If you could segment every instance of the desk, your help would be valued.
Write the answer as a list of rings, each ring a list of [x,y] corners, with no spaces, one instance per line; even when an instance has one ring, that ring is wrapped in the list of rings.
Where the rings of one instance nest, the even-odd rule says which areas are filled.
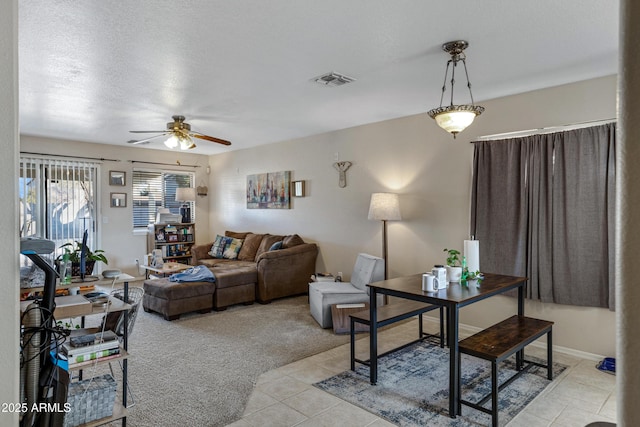
[[[422,274],[396,278],[369,284],[370,292],[370,320],[371,326],[370,337],[370,382],[375,385],[377,381],[377,313],[376,307],[377,293],[446,307],[447,316],[447,341],[450,351],[449,406],[449,415],[454,419],[459,413],[458,401],[460,399],[457,380],[460,368],[458,360],[458,343],[459,309],[463,307],[490,297],[501,294],[514,289],[518,289],[518,315],[524,315],[524,288],[526,284],[527,278],[501,275],[486,273],[485,278],[479,287],[473,284],[467,287],[457,283],[451,283],[448,288],[433,292],[422,291]]]
[[[100,314],[105,312],[105,306],[99,306],[95,307],[81,295],[70,295],[55,297],[56,306],[54,314],[57,320],[61,319],[96,314]],[[110,303],[107,311],[111,312],[127,310],[131,308],[131,306],[116,298],[110,297]],[[128,285],[129,281],[135,279],[133,276],[122,273],[116,280],[115,284],[124,284],[125,288],[125,292],[128,296]],[[101,279],[99,280],[83,282],[84,283],[102,287],[110,286],[114,279]],[[20,301],[21,315],[33,301],[33,300]],[[57,282],[56,289],[64,288],[77,287],[79,283],[61,284]],[[33,292],[42,291],[44,287],[35,287],[31,288],[21,288],[21,292]]]
[[[59,297],[55,299],[58,301],[76,301],[80,304],[64,304],[54,309],[54,315],[58,318],[65,318],[70,314],[74,316],[80,316],[105,313],[105,307],[94,307],[90,304],[83,303],[84,296],[78,295],[73,295],[68,297]],[[122,380],[122,406],[115,406],[113,416],[107,419],[98,420],[96,424],[89,423],[89,425],[97,425],[120,419],[123,427],[126,427],[128,389],[127,385],[128,377],[128,358],[123,356],[122,363],[122,369],[123,373]],[[110,303],[106,310],[110,312],[117,311],[125,311],[123,312],[125,326],[128,324],[128,312],[132,307],[131,305],[110,295]],[[83,283],[106,287],[111,286],[114,281],[113,279],[102,279],[98,280],[61,285],[58,280],[55,288],[63,288],[76,287]],[[129,281],[134,280],[136,278],[122,272],[115,281],[115,284],[123,284],[123,289],[125,300],[129,299]],[[128,334],[127,327],[125,327],[123,336],[122,347],[126,356],[128,348]],[[42,291],[44,287],[35,287],[31,288],[21,288],[21,292],[31,292]],[[23,312],[33,300],[20,301],[21,312]],[[82,310],[82,314],[78,314],[78,310]]]

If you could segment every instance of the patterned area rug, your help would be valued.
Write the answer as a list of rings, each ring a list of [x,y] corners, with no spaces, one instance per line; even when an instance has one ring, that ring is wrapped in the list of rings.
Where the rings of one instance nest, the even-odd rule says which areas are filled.
[[[369,367],[358,365],[355,372],[349,370],[320,382],[314,386],[377,415],[399,426],[491,426],[491,419],[489,415],[465,406],[462,407],[462,415],[453,420],[448,415],[449,350],[429,343],[420,342],[378,360],[378,382],[375,387],[369,384]],[[534,366],[499,393],[499,425],[505,425],[551,383],[546,377],[546,369]],[[462,395],[465,400],[476,402],[491,391],[490,381],[491,367],[489,362],[462,354]],[[515,358],[499,364],[499,383],[503,382],[515,373]],[[565,365],[554,364],[554,378],[566,369]],[[527,355],[526,359],[545,363]],[[490,407],[490,401],[483,406]]]

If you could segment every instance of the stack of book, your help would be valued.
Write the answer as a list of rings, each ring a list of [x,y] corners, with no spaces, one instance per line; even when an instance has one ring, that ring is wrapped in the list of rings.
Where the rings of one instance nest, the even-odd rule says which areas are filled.
[[[114,332],[109,330],[102,333],[82,335],[73,337],[62,344],[62,356],[66,358],[69,365],[76,364],[93,360],[118,357],[120,353],[120,344],[117,336]]]
[[[334,276],[330,273],[315,273],[317,274],[311,276],[311,279],[316,282],[334,282],[336,281]]]

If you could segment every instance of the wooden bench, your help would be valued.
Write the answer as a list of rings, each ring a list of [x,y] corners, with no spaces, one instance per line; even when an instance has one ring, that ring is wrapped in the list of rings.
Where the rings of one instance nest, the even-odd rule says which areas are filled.
[[[419,316],[419,337],[415,340],[381,354],[377,357],[382,357],[396,351],[422,340],[438,337],[440,346],[444,348],[444,307],[424,303],[415,301],[406,300],[404,301],[382,306],[376,309],[377,326],[378,328],[415,316]],[[363,360],[355,358],[355,324],[358,323],[370,326],[370,310],[364,310],[350,315],[350,350],[351,370],[355,370],[355,362],[369,366],[369,360]],[[424,313],[440,308],[440,335],[426,334],[423,330],[423,313]]]
[[[460,367],[461,353],[468,354],[491,362],[492,369],[491,376],[491,392],[475,403],[463,400],[461,395],[458,405],[459,412],[462,404],[492,415],[492,426],[498,426],[498,392],[507,386],[522,374],[527,371],[533,366],[539,366],[547,369],[547,378],[551,381],[553,377],[552,364],[552,328],[553,322],[515,315],[475,334],[459,342],[458,363]],[[546,334],[547,336],[547,365],[524,359],[524,347]],[[516,353],[516,373],[502,384],[498,386],[498,377],[497,364]],[[491,409],[484,408],[482,405],[491,398]],[[461,368],[458,377],[458,390],[461,390]]]

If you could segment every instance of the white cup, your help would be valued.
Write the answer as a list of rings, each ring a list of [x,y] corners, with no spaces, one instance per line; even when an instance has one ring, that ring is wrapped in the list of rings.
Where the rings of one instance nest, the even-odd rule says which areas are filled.
[[[78,287],[73,287],[69,288],[69,294],[72,295],[78,295],[80,292],[80,288]]]
[[[425,273],[422,277],[422,290],[428,292],[434,292],[438,291],[439,287],[438,284],[438,280],[433,274],[429,273]]]
[[[437,280],[437,286],[436,290],[438,289],[442,289],[446,288],[447,284],[447,273],[446,275],[447,269],[442,266],[434,266],[434,267],[431,272],[435,277]]]

